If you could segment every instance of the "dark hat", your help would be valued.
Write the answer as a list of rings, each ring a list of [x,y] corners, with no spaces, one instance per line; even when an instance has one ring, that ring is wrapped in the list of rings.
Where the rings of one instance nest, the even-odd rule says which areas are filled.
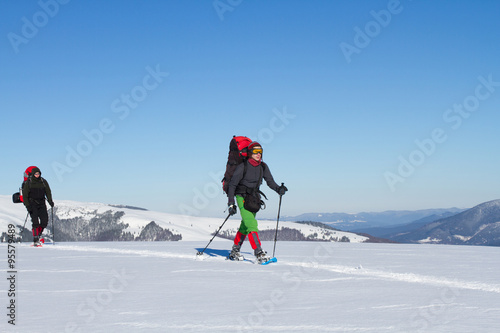
[[[41,176],[41,170],[37,167],[36,167],[32,169],[30,173],[32,175],[33,175],[38,172],[39,172]]]
[[[258,142],[254,141],[248,146],[248,150],[250,151],[256,147],[261,147],[262,149],[262,147]]]

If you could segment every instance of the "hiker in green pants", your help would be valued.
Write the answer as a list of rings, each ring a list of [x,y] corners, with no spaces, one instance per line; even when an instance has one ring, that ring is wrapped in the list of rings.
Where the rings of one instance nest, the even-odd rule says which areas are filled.
[[[261,206],[261,201],[259,188],[263,178],[269,187],[282,196],[288,190],[284,185],[279,186],[274,180],[268,166],[262,160],[263,148],[258,142],[252,142],[248,147],[248,159],[239,165],[236,169],[229,183],[228,192],[228,198],[229,214],[233,216],[236,212],[235,198],[242,220],[238,231],[235,237],[233,246],[229,258],[233,260],[243,260],[240,249],[246,237],[248,236],[250,244],[259,263],[269,260],[267,254],[262,248],[258,233],[258,223],[256,219],[256,214]]]

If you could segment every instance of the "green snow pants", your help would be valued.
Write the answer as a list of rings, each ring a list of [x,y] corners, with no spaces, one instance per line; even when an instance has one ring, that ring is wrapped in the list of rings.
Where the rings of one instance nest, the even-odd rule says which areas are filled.
[[[239,230],[243,235],[247,235],[251,232],[258,232],[258,223],[255,217],[256,217],[256,213],[251,212],[245,209],[244,206],[244,199],[241,195],[236,195],[236,199],[238,207],[240,211],[241,218],[242,218]]]

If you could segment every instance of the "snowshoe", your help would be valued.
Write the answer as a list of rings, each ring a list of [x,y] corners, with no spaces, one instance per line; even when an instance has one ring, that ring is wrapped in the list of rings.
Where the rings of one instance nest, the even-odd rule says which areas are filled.
[[[266,254],[268,253],[263,250],[256,254],[257,262],[258,264],[262,264],[269,261],[271,258]]]
[[[233,249],[228,256],[227,259],[235,261],[243,261],[245,259],[243,255],[238,251]]]

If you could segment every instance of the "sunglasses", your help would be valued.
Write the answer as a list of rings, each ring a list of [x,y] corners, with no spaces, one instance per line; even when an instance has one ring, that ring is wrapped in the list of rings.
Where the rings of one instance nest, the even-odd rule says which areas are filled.
[[[258,153],[262,154],[263,152],[263,150],[261,149],[255,149],[251,150],[251,153],[254,154],[260,154]]]

